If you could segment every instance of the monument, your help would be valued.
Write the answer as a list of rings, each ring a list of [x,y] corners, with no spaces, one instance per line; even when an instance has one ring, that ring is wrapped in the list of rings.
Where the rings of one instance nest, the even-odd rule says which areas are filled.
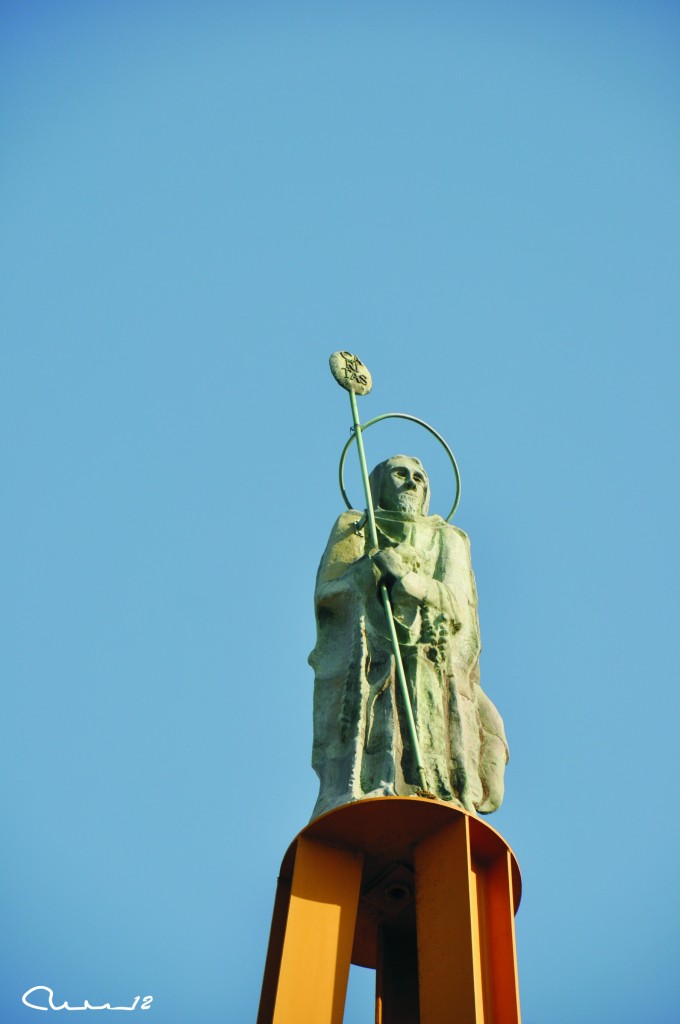
[[[311,822],[296,838],[283,859],[257,1024],[341,1024],[350,962],[376,969],[376,1024],[520,1024],[513,918],[519,902],[520,879],[515,857],[501,836],[476,816],[496,810],[502,801],[508,748],[501,716],[480,685],[477,595],[467,534],[450,523],[460,496],[460,477],[453,453],[435,429],[410,414],[385,414],[361,425],[356,397],[372,390],[371,375],[355,354],[337,351],[329,360],[335,380],[349,393],[353,428],[340,462],[340,488],[348,508],[336,521],[318,570],[315,589],[316,643],[309,660],[315,672],[313,764],[321,785]],[[429,513],[430,482],[423,464],[413,456],[395,455],[368,472],[362,431],[391,415],[421,424],[445,446],[456,477],[456,499],[447,518]],[[364,490],[365,509],[352,509],[344,488],[343,469],[348,448],[356,442]]]

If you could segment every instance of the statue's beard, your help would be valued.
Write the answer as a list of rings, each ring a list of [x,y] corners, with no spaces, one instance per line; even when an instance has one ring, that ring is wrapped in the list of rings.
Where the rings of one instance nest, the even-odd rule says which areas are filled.
[[[422,514],[423,497],[415,491],[404,491],[395,497],[394,505],[396,506],[394,510],[414,514]]]

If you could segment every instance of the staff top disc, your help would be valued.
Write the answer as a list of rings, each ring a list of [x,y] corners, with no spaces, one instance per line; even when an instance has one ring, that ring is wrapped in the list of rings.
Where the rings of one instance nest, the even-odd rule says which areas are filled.
[[[331,371],[335,379],[344,389],[359,395],[366,395],[372,390],[372,378],[368,369],[357,356],[345,351],[337,351],[331,355],[329,361]]]

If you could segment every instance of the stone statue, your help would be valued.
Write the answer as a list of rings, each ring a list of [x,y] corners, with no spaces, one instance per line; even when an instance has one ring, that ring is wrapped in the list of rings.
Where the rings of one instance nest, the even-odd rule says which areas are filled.
[[[429,516],[429,479],[419,459],[398,455],[378,465],[369,476],[380,546],[372,551],[364,516],[356,510],[343,513],[335,524],[318,570],[315,593],[317,640],[309,661],[315,672],[313,766],[320,779],[320,792],[312,817],[354,800],[383,795],[430,795],[473,812],[489,813],[499,807],[503,797],[503,775],[509,755],[501,716],[480,687],[478,661],[480,650],[477,599],[467,534],[436,515]],[[427,792],[420,789],[400,694],[395,685],[395,660],[379,590],[381,581],[388,586],[425,772]]]

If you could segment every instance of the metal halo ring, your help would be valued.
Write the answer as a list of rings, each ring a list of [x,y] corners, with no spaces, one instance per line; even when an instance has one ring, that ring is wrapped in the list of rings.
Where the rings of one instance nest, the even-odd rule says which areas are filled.
[[[396,413],[387,413],[377,416],[361,425],[362,432],[378,422],[390,418],[400,418],[417,423],[426,429],[441,443],[448,455],[453,468],[456,480],[456,496],[452,507],[445,521],[449,522],[453,516],[458,506],[461,493],[461,482],[459,469],[453,452],[442,436],[431,426],[426,422],[410,414]],[[340,460],[339,469],[339,484],[343,498],[348,509],[355,508],[350,502],[344,486],[344,466],[347,453],[355,438],[355,434],[353,430],[343,449]]]

